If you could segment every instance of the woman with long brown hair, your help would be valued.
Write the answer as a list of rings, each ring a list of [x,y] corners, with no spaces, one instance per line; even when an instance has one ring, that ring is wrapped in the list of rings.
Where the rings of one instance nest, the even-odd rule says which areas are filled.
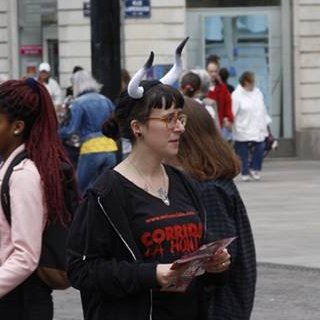
[[[237,235],[237,239],[230,247],[232,262],[229,272],[229,278],[225,286],[214,288],[209,296],[210,302],[209,319],[222,320],[249,320],[253,305],[256,277],[256,263],[254,242],[250,225],[246,210],[236,186],[233,181],[234,177],[238,175],[240,168],[239,160],[226,141],[221,136],[208,112],[197,102],[192,99],[185,98],[184,112],[188,118],[188,124],[180,142],[179,151],[176,159],[177,165],[198,181],[202,192],[202,200],[206,208],[207,220],[207,228],[210,240]]]

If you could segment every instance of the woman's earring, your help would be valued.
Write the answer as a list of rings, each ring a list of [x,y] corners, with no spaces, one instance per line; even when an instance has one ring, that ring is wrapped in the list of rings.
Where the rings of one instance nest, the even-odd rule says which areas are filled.
[[[19,135],[20,133],[20,131],[19,130],[15,130],[14,133],[14,135]]]

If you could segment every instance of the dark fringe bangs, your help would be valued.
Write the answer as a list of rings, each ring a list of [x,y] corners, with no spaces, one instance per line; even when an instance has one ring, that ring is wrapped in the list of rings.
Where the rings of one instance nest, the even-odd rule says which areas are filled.
[[[174,105],[174,108],[177,109],[183,108],[184,104],[184,99],[181,93],[176,89],[170,86],[162,84],[158,84],[148,90],[145,94],[145,105],[147,105],[149,110],[154,109],[152,108],[160,109],[164,108],[166,110],[170,108]]]

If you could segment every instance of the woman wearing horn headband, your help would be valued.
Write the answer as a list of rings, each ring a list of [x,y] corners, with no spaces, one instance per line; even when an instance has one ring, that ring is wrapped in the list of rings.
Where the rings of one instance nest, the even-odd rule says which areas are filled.
[[[208,262],[205,275],[195,278],[185,293],[171,291],[182,271],[171,269],[172,263],[182,256],[195,250],[205,242],[206,234],[204,212],[197,190],[190,179],[178,170],[162,164],[163,159],[178,154],[179,140],[184,131],[187,119],[183,111],[184,100],[180,92],[169,85],[177,80],[182,67],[181,52],[186,40],[177,48],[175,65],[167,75],[159,81],[141,81],[147,70],[152,66],[153,52],[144,67],[138,71],[129,83],[128,90],[122,93],[113,118],[104,125],[104,133],[113,138],[123,137],[131,140],[133,144],[132,153],[122,162],[112,170],[106,171],[87,194],[73,222],[69,240],[69,274],[72,285],[81,291],[85,320],[151,320],[193,320],[206,319],[206,308],[204,302],[204,283],[221,281],[230,263],[230,257],[227,251],[219,252],[214,262]]]

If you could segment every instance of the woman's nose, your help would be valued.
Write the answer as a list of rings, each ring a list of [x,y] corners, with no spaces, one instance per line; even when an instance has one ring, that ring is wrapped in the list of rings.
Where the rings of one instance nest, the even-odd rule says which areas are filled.
[[[185,128],[181,121],[180,121],[178,118],[175,126],[174,131],[178,133],[183,133],[185,130]]]

